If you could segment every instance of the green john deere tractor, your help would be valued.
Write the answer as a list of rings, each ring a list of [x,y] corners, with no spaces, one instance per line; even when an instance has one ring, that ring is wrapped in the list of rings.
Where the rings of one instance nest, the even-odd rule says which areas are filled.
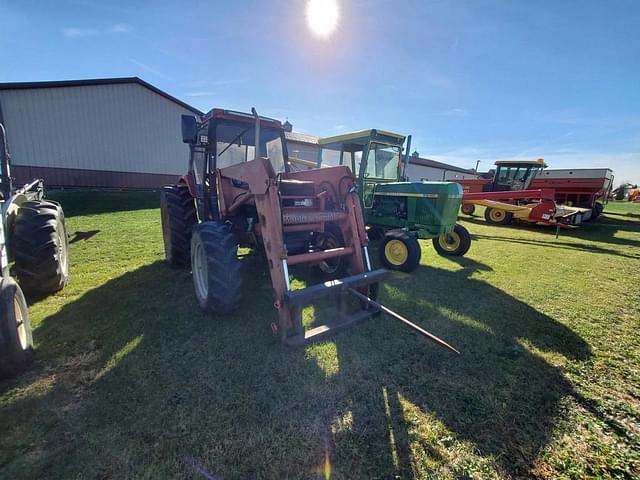
[[[357,177],[360,196],[370,237],[383,237],[380,253],[382,262],[387,268],[409,272],[413,271],[420,263],[421,251],[418,239],[431,239],[437,252],[444,256],[462,256],[468,251],[471,241],[468,231],[456,222],[462,198],[462,188],[455,182],[406,182],[404,172],[408,156],[411,136],[407,138],[407,153],[403,156],[405,136],[381,130],[371,129],[325,138],[319,140],[320,149],[317,163],[317,167],[340,165],[347,165]]]

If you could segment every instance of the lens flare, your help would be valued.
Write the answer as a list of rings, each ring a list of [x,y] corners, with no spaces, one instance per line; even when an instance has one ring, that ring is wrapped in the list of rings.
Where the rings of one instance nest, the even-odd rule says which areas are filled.
[[[307,4],[306,15],[308,26],[314,34],[321,37],[325,37],[334,31],[337,25],[339,17],[339,8],[336,0],[309,0]]]

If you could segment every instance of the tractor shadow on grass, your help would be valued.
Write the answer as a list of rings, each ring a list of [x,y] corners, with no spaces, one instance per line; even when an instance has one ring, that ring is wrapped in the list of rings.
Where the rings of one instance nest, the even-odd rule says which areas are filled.
[[[58,190],[52,190],[48,192],[47,198],[59,202],[62,206],[66,217],[82,216],[116,212],[159,208],[160,202],[160,195],[158,191],[137,192],[125,191],[98,192],[89,190],[66,191]]]
[[[388,285],[383,300],[391,307],[452,344],[463,353],[458,357],[436,347],[387,318],[380,318],[378,328],[368,326],[366,332],[358,332],[357,344],[367,342],[368,346],[357,350],[349,343],[337,340],[341,371],[348,378],[362,367],[364,351],[375,352],[368,367],[378,389],[352,403],[353,428],[336,439],[337,448],[377,431],[363,443],[374,446],[377,435],[392,439],[392,472],[402,478],[414,477],[416,462],[450,464],[449,471],[456,477],[465,476],[467,466],[448,451],[459,441],[470,442],[481,456],[494,456],[499,468],[509,475],[530,477],[539,453],[548,443],[565,398],[576,396],[573,388],[560,369],[549,364],[539,356],[538,351],[555,352],[569,359],[587,361],[591,355],[589,346],[567,327],[484,282],[467,278],[470,273],[489,267],[469,259],[462,260],[463,268],[456,272],[421,266],[414,275],[399,274]],[[422,431],[419,414],[428,416],[441,426]],[[416,285],[424,285],[420,295],[414,295]],[[376,455],[384,458],[384,451],[380,448]],[[419,478],[429,472],[423,468]],[[378,403],[377,409],[369,406],[374,402]]]
[[[609,248],[599,247],[592,244],[581,244],[573,242],[565,242],[560,239],[552,240],[534,240],[512,237],[493,235],[471,234],[472,240],[488,240],[511,243],[516,243],[526,245],[531,245],[540,247],[578,251],[624,257],[625,258],[636,259],[640,258],[640,255],[627,254],[620,251]]]
[[[462,478],[469,468],[468,460],[455,457],[460,440],[481,456],[494,456],[497,467],[512,475],[528,476],[540,450],[547,444],[563,400],[573,389],[560,370],[541,359],[534,350],[552,351],[571,359],[588,360],[589,346],[565,326],[486,283],[467,277],[483,265],[467,259],[458,273],[423,266],[413,275],[396,274],[383,289],[381,301],[456,346],[462,353],[460,357],[440,349],[390,319],[380,316],[334,337],[330,342],[301,349],[284,348],[269,332],[268,324],[275,319],[269,278],[260,261],[245,265],[242,306],[234,314],[217,320],[202,314],[195,304],[189,272],[172,270],[163,262],[153,263],[103,284],[44,320],[35,332],[37,351],[35,368],[15,381],[0,384],[0,394],[21,386],[36,394],[15,397],[0,408],[0,419],[6,435],[0,443],[0,476],[64,478],[72,476],[210,478],[316,478],[330,467],[334,478],[420,478],[432,467]]]
[[[616,236],[619,232],[640,234],[640,221],[624,220],[610,217],[608,213],[591,222],[586,222],[577,228],[569,230],[565,229],[560,231],[559,238],[555,238],[556,228],[522,223],[502,226],[498,225],[491,225],[477,217],[463,217],[464,221],[472,224],[490,226],[498,232],[502,229],[535,232],[540,234],[540,241],[526,240],[532,244],[557,245],[561,248],[569,248],[599,253],[603,253],[632,258],[637,258],[611,248],[599,247],[589,244],[579,244],[571,242],[563,242],[563,237],[597,243],[604,243],[616,246],[627,247],[640,247],[640,240],[633,239]]]

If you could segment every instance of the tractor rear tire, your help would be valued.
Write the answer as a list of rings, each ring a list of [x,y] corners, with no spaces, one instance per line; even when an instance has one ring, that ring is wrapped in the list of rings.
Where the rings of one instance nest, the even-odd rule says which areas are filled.
[[[463,225],[456,224],[452,233],[450,234],[446,234],[435,237],[432,240],[435,250],[442,256],[464,256],[468,251],[471,245],[471,237],[467,229]]]
[[[171,266],[178,268],[188,268],[190,264],[190,249],[192,230],[197,223],[197,214],[194,200],[189,191],[187,185],[164,185],[161,195],[161,216],[165,256]]]
[[[193,281],[197,300],[202,309],[213,314],[227,314],[233,311],[239,304],[241,295],[241,264],[237,256],[238,245],[235,236],[230,231],[227,225],[216,222],[204,222],[194,227],[191,242],[191,260]]]
[[[18,209],[10,241],[15,261],[15,269],[18,280],[22,288],[26,293],[39,295],[53,293],[60,290],[69,282],[69,243],[66,229],[64,213],[60,205],[49,200],[24,202]]]
[[[604,209],[604,207],[602,203],[598,202],[596,202],[593,208],[592,212],[592,218],[595,219],[599,217],[602,213]]]
[[[475,211],[475,205],[473,204],[462,204],[461,209],[461,211],[463,214],[471,216]]]
[[[420,262],[421,254],[421,249],[418,241],[416,237],[403,230],[391,230],[386,233],[380,248],[381,261],[385,267],[394,270],[399,270],[408,273],[416,269]]]
[[[508,225],[511,221],[513,216],[513,212],[507,212],[503,210],[487,207],[484,214],[485,220],[489,223],[493,225]]]
[[[33,354],[33,343],[26,300],[19,285],[11,278],[0,279],[0,379],[12,377],[26,368],[32,360]]]

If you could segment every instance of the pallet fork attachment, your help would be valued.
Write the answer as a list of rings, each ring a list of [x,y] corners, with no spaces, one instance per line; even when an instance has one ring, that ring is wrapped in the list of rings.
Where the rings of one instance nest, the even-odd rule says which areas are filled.
[[[348,291],[363,301],[385,313],[394,319],[397,320],[421,334],[438,345],[455,353],[460,354],[458,350],[440,338],[424,329],[383,305],[369,298],[353,288],[349,288]]]

